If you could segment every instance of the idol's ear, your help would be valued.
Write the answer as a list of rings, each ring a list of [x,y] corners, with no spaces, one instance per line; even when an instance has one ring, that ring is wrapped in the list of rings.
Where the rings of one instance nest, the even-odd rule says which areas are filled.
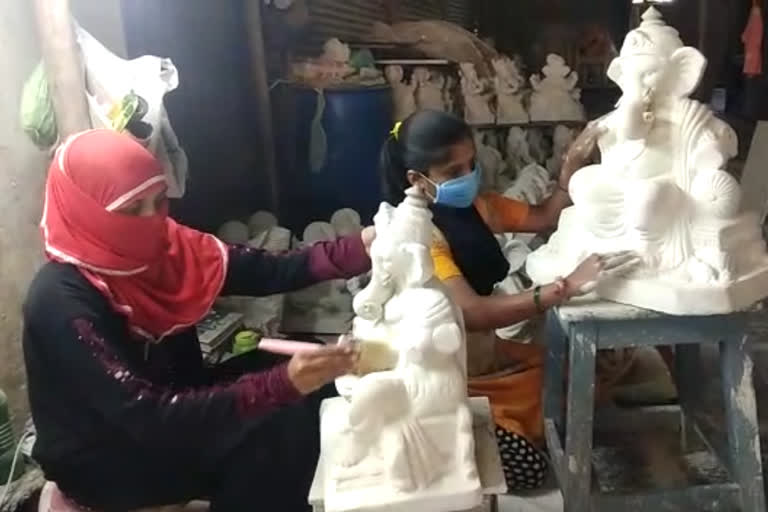
[[[408,258],[404,258],[404,262],[408,267],[405,271],[407,285],[413,287],[417,287],[426,283],[434,275],[434,269],[429,249],[422,244],[414,243],[404,243],[398,249],[408,255]]]
[[[707,65],[707,61],[703,54],[697,49],[690,47],[684,47],[675,51],[672,55],[668,66],[670,70],[674,70],[674,74],[668,73],[669,87],[669,93],[678,98],[686,97],[693,93],[698,86],[703,76]]]
[[[622,86],[623,70],[623,65],[621,57],[616,57],[611,63],[607,71],[607,76],[615,83],[620,87]]]

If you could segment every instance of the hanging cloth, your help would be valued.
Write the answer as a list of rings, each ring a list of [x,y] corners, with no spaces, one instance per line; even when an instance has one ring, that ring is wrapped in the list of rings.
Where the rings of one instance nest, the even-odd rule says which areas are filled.
[[[757,76],[762,74],[762,44],[764,32],[764,27],[762,11],[761,7],[754,1],[748,21],[741,38],[745,48],[745,59],[743,73],[748,76]]]

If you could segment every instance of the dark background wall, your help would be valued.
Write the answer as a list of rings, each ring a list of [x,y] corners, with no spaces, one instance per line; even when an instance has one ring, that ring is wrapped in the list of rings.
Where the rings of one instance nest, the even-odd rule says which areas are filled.
[[[172,208],[175,216],[196,227],[214,229],[224,221],[267,207],[269,203],[269,183],[263,170],[263,138],[257,127],[251,92],[249,49],[244,15],[243,0],[129,0],[122,3],[127,52],[131,58],[145,53],[171,57],[178,69],[180,78],[180,87],[166,97],[166,106],[177,134],[186,150],[190,161],[190,176],[187,195]]]

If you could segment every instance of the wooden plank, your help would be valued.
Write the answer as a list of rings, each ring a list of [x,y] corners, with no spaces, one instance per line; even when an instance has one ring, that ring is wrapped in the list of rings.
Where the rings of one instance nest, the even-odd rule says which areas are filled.
[[[555,474],[558,485],[563,489],[567,477],[564,466],[565,456],[560,439],[560,435],[554,421],[550,418],[545,418],[544,423],[545,436],[547,447],[551,460],[551,466]]]
[[[256,110],[258,128],[262,143],[261,150],[265,174],[269,177],[271,206],[273,212],[279,212],[280,194],[280,186],[276,167],[275,146],[272,119],[272,110],[266,66],[267,59],[265,54],[261,16],[261,7],[263,3],[261,0],[246,0],[245,5],[246,26],[248,34],[250,55],[250,69],[252,80],[252,92]]]
[[[565,467],[563,469],[566,479],[563,489],[565,505],[565,512],[583,512],[590,509],[591,493],[593,428],[597,341],[598,335],[597,326],[592,322],[575,325],[569,343],[568,404],[566,415]]]
[[[547,313],[546,326],[546,339],[547,353],[544,388],[542,397],[544,417],[553,420],[557,429],[563,427],[564,401],[564,371],[567,342],[567,336],[560,324],[554,310]]]
[[[734,479],[741,487],[742,504],[744,512],[765,512],[766,502],[763,478],[756,398],[753,382],[753,363],[748,336],[741,331],[735,333],[721,344],[721,362],[724,398],[730,450],[730,462],[729,467]]]

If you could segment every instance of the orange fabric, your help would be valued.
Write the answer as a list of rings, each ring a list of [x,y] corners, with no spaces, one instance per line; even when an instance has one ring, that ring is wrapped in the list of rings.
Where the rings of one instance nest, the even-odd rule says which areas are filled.
[[[751,10],[747,25],[742,35],[742,39],[745,49],[745,58],[743,71],[746,76],[757,76],[762,74],[762,44],[764,33],[764,28],[762,11],[758,4],[754,4]]]
[[[529,212],[530,206],[526,203],[507,198],[497,193],[492,192],[483,194],[477,198],[474,204],[483,219],[489,227],[495,233],[502,233],[514,231],[518,231],[527,218]]]
[[[503,344],[505,355],[515,359],[518,363],[510,372],[499,376],[473,378],[469,380],[468,389],[470,396],[484,396],[489,398],[495,423],[503,428],[519,435],[540,447],[543,442],[543,415],[541,397],[543,386],[543,368],[544,350],[541,346],[509,342]]]
[[[538,346],[508,342],[503,344],[504,359],[514,361],[513,368],[496,376],[470,378],[468,388],[470,396],[488,396],[495,423],[539,446],[543,443],[543,417],[541,399],[543,380],[543,365],[544,353],[542,348]],[[517,230],[526,220],[530,207],[525,203],[506,198],[496,193],[485,193],[478,197],[474,204],[482,218],[493,232],[498,233]],[[441,233],[435,229],[431,251],[436,276],[442,281],[463,275],[453,259],[450,247]],[[468,336],[470,342],[473,336]]]
[[[517,230],[526,220],[530,207],[525,203],[503,197],[497,193],[484,193],[476,199],[474,205],[485,222],[494,233],[500,233]],[[447,242],[440,232],[436,230],[433,239],[431,254],[435,270],[435,274],[442,282],[451,278],[463,276],[455,262]]]
[[[436,228],[430,250],[435,272],[435,276],[443,282],[451,278],[462,276],[462,272],[458,267],[453,258],[450,247],[445,239]]]

